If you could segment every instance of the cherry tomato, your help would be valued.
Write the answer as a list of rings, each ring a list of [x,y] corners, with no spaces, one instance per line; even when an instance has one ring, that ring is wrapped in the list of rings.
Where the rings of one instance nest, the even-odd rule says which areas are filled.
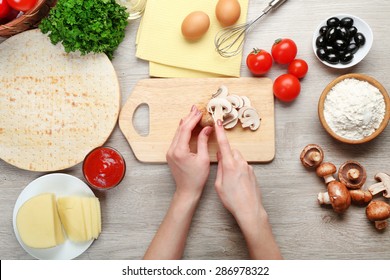
[[[0,18],[4,18],[9,14],[10,10],[10,8],[8,4],[7,0],[0,0]]]
[[[300,59],[295,59],[295,60],[291,62],[291,63],[288,67],[288,73],[293,75],[300,79],[304,77],[308,71],[308,65],[304,60]]]
[[[290,39],[277,39],[274,43],[271,50],[272,56],[275,61],[280,64],[286,64],[291,63],[294,59],[297,53],[297,47],[294,41]]]
[[[274,81],[273,87],[274,95],[280,100],[286,102],[290,102],[292,101],[299,95],[300,91],[300,83],[298,79],[298,78],[293,75],[289,74],[284,74],[280,76]]]
[[[31,9],[36,5],[37,1],[38,0],[7,0],[9,5],[10,6],[14,9],[16,10],[25,12]]]
[[[246,61],[248,69],[255,75],[262,75],[269,71],[273,63],[271,54],[264,50],[257,49],[255,48],[247,57]]]

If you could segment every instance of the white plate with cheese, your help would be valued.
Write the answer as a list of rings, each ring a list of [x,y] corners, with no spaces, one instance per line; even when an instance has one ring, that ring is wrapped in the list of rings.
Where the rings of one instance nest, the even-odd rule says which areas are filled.
[[[65,196],[96,197],[91,190],[83,181],[71,175],[59,173],[54,173],[52,174],[45,175],[36,179],[26,186],[26,187],[21,193],[16,201],[13,213],[13,226],[16,237],[22,247],[32,256],[38,259],[53,260],[67,260],[76,258],[88,249],[93,242],[93,239],[85,242],[73,242],[65,237],[65,241],[61,244],[47,249],[38,249],[27,246],[22,240],[19,234],[17,224],[17,214],[22,205],[27,201],[32,198],[45,193],[53,193],[57,198]]]

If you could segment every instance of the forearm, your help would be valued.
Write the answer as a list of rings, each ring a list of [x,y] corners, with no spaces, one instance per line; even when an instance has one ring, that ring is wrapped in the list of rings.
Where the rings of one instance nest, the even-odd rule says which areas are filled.
[[[247,244],[249,252],[251,259],[282,259],[280,251],[273,234],[271,224],[269,223],[268,216],[264,209],[262,210],[254,216],[248,219],[243,219],[239,220],[239,224]]]
[[[179,194],[176,192],[173,197],[172,201],[167,213],[156,234],[145,254],[144,259],[180,259],[182,256],[193,215],[196,209],[200,196],[194,196]]]

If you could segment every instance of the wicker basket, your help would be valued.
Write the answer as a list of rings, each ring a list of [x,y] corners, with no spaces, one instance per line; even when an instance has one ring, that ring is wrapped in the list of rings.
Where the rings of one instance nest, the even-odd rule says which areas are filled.
[[[0,37],[9,37],[29,29],[34,28],[38,25],[42,18],[44,18],[48,13],[51,7],[52,7],[56,4],[57,0],[38,0],[36,6],[29,11],[17,18],[3,25],[0,25]]]

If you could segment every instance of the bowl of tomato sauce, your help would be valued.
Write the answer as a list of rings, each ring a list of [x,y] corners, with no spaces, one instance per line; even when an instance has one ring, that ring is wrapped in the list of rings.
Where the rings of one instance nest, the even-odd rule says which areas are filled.
[[[90,187],[99,190],[105,190],[113,188],[120,184],[124,177],[126,172],[126,166],[125,161],[122,155],[115,149],[111,147],[97,147],[87,154],[83,162],[82,170],[85,179]]]

